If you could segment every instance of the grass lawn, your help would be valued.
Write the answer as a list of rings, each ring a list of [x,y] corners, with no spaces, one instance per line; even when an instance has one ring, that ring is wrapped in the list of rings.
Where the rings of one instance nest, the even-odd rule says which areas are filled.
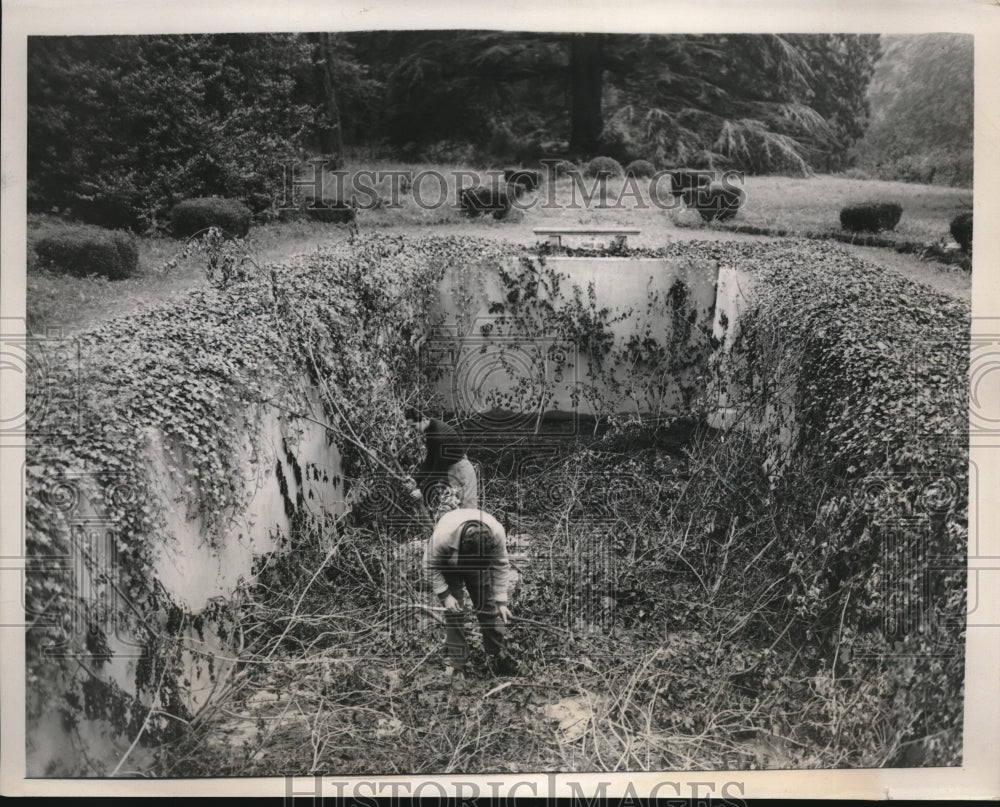
[[[592,190],[591,179],[582,186],[561,178],[552,192],[545,186],[523,198],[507,220],[497,222],[490,216],[469,220],[455,210],[456,172],[470,168],[454,165],[376,163],[375,169],[409,171],[413,177],[424,171],[424,180],[399,194],[399,206],[359,210],[357,225],[363,231],[378,229],[408,235],[435,234],[487,236],[531,245],[539,240],[532,228],[593,226],[638,228],[642,233],[629,239],[629,245],[654,248],[682,240],[754,240],[761,238],[703,225],[697,214],[680,206],[663,209],[670,196],[660,194],[661,206],[652,203],[645,183],[640,183],[640,196],[622,194],[624,179],[609,180],[605,202],[584,196]],[[824,176],[809,178],[747,177],[747,202],[731,223],[799,231],[839,230],[839,211],[845,204],[873,199],[895,200],[904,207],[898,231],[881,235],[902,240],[926,242],[948,237],[950,219],[972,201],[972,190]],[[27,319],[29,332],[42,333],[53,327],[69,334],[100,321],[169,300],[205,282],[203,258],[195,254],[166,273],[159,269],[182,248],[182,242],[166,237],[140,238],[140,270],[137,276],[121,281],[68,277],[38,269],[33,247],[36,239],[59,222],[53,216],[28,216]],[[275,262],[349,236],[345,225],[296,220],[262,225],[251,230],[248,246],[259,264]],[[863,257],[960,298],[969,299],[971,283],[969,273],[910,255],[900,256],[887,249],[842,246],[865,251]],[[384,198],[390,197],[387,180],[377,189]],[[431,172],[445,176],[444,188]],[[336,189],[332,182],[327,182],[328,196]],[[485,181],[486,171],[477,172]]]
[[[206,283],[204,257],[196,254],[182,260],[169,271],[162,271],[163,264],[181,251],[184,242],[167,237],[139,238],[139,273],[130,279],[112,281],[96,276],[82,278],[63,275],[40,269],[33,249],[34,241],[59,223],[51,216],[29,216],[26,291],[27,326],[31,333],[43,333],[51,327],[70,334],[95,322],[129,313],[177,297],[198,286]],[[346,228],[313,222],[288,222],[254,227],[248,240],[249,249],[258,263],[276,262],[312,249],[331,237],[339,240],[347,236]]]
[[[951,221],[957,214],[972,209],[972,189],[966,189],[875,180],[850,179],[836,176],[818,176],[811,178],[797,178],[773,176],[748,176],[745,183],[746,202],[732,223],[783,229],[798,233],[840,230],[839,213],[847,205],[871,201],[890,201],[899,203],[904,211],[895,231],[880,233],[882,237],[898,241],[929,242],[944,238],[951,240],[949,229]]]

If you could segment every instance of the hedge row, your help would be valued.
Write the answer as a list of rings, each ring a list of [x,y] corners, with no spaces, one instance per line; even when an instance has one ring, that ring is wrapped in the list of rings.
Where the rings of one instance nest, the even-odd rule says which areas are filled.
[[[968,539],[968,389],[970,314],[968,305],[879,269],[833,245],[799,241],[756,251],[752,259],[730,263],[756,274],[755,304],[741,320],[741,346],[750,360],[742,383],[761,410],[772,404],[779,385],[793,383],[790,418],[795,434],[786,466],[771,483],[786,520],[777,527],[786,539],[789,565],[779,564],[798,584],[796,615],[803,621],[814,620],[814,631],[829,630],[829,645],[850,658],[835,675],[885,675],[885,694],[868,707],[873,714],[886,715],[897,728],[899,740],[927,764],[959,764],[962,752],[962,690],[964,674],[965,559]],[[761,534],[762,547],[772,536]]]
[[[843,229],[855,232],[867,232],[876,233],[885,230],[894,230],[901,217],[902,209],[899,204],[890,202],[869,202],[845,207],[840,211],[840,224]]]
[[[35,249],[40,267],[57,272],[81,277],[96,275],[116,280],[132,277],[138,270],[139,253],[136,240],[130,233],[123,231],[111,231],[100,227],[88,225],[66,225],[55,228],[39,237],[35,243]]]
[[[949,250],[937,243],[924,243],[904,241],[875,234],[846,232],[837,230],[799,231],[778,227],[770,227],[738,223],[723,226],[728,231],[753,235],[762,235],[786,238],[798,238],[822,241],[832,241],[858,245],[891,249],[902,254],[914,254],[921,257],[959,266],[967,271],[971,271],[971,243],[968,252],[964,251]]]

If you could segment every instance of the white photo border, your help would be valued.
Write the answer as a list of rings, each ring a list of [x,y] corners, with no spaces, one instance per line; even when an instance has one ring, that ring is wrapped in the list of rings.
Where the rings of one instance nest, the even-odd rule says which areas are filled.
[[[25,317],[26,47],[28,35],[291,31],[300,30],[444,29],[568,30],[640,33],[775,32],[816,33],[969,33],[975,36],[975,165],[974,208],[979,230],[972,279],[973,334],[1000,318],[1000,242],[982,222],[1000,222],[1000,195],[994,190],[1000,167],[1000,4],[969,0],[871,2],[867,0],[819,0],[781,1],[737,0],[620,3],[561,0],[540,4],[516,0],[495,4],[409,0],[288,0],[284,2],[201,0],[102,2],[4,0],[2,55],[3,77],[2,140],[2,247],[0,266],[0,323]],[[970,558],[970,579],[976,574],[981,622],[967,632],[963,767],[956,768],[884,769],[801,771],[734,771],[353,778],[285,778],[162,780],[25,779],[23,630],[10,628],[0,631],[0,711],[3,715],[0,791],[5,795],[61,795],[336,796],[338,792],[357,797],[405,795],[426,781],[423,795],[471,795],[473,782],[483,796],[571,797],[604,789],[606,797],[720,798],[793,797],[871,799],[1000,797],[1000,562],[1000,455],[995,448],[972,446],[969,459],[979,467],[978,535],[969,534],[978,555]],[[24,446],[0,444],[0,535],[4,559],[18,555],[23,516],[22,485]],[[0,624],[17,624],[24,607],[7,569],[0,581]],[[25,400],[16,380],[0,391],[8,401]]]

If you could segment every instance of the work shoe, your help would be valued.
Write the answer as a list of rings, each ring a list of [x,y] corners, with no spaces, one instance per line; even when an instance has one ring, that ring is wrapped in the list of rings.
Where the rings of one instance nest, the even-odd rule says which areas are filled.
[[[493,676],[516,676],[519,671],[519,666],[517,662],[513,657],[506,653],[501,653],[487,657],[487,669]]]

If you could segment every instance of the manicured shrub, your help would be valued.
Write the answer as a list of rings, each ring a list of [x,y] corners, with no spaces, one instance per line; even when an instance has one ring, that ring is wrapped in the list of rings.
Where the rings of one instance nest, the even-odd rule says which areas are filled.
[[[745,194],[743,190],[738,188],[732,188],[721,185],[713,185],[707,188],[688,191],[689,197],[694,201],[688,204],[697,210],[704,221],[725,221],[735,216],[745,200]]]
[[[175,205],[171,212],[172,232],[177,237],[190,237],[206,230],[211,227],[217,227],[228,237],[245,237],[249,231],[251,215],[250,209],[238,201],[216,197],[208,197],[186,200]]]
[[[492,214],[495,219],[504,219],[511,209],[511,200],[505,187],[486,185],[465,189],[460,193],[459,204],[462,214],[469,216]]]
[[[310,219],[326,223],[348,223],[354,220],[357,214],[356,208],[349,203],[341,200],[324,200],[318,205],[314,207],[311,203],[303,205],[302,210]]]
[[[518,183],[514,183],[512,184],[508,184],[507,189],[508,195],[511,195],[515,198],[519,199],[528,191],[525,185]]]
[[[707,188],[711,183],[711,172],[708,171],[682,168],[673,170],[669,172],[671,179],[671,192],[675,197],[682,196],[698,188]]]
[[[135,239],[128,233],[121,231],[111,231],[91,225],[66,225],[54,229],[37,240],[34,246],[39,266],[61,273],[78,276],[100,275],[112,280],[124,279],[134,275],[138,268],[138,249]]]
[[[509,168],[504,170],[504,179],[507,184],[520,187],[527,191],[537,190],[541,182],[541,172],[533,169],[515,168]]]
[[[565,159],[560,159],[554,162],[549,162],[546,166],[547,175],[557,179],[566,177],[572,172],[579,170],[579,167],[574,163]]]
[[[870,202],[844,207],[840,213],[840,223],[842,228],[854,232],[879,232],[885,230],[893,230],[900,220],[902,209],[898,203]]]
[[[963,251],[970,254],[972,249],[973,225],[973,213],[970,211],[958,215],[951,221],[950,228],[950,232]]]
[[[602,156],[598,156],[588,162],[584,171],[585,175],[589,177],[607,178],[612,177],[619,177],[623,175],[624,171],[620,163],[616,160],[610,157]]]
[[[652,177],[656,171],[655,166],[649,161],[641,159],[637,159],[628,164],[625,169],[625,175],[640,178]]]

